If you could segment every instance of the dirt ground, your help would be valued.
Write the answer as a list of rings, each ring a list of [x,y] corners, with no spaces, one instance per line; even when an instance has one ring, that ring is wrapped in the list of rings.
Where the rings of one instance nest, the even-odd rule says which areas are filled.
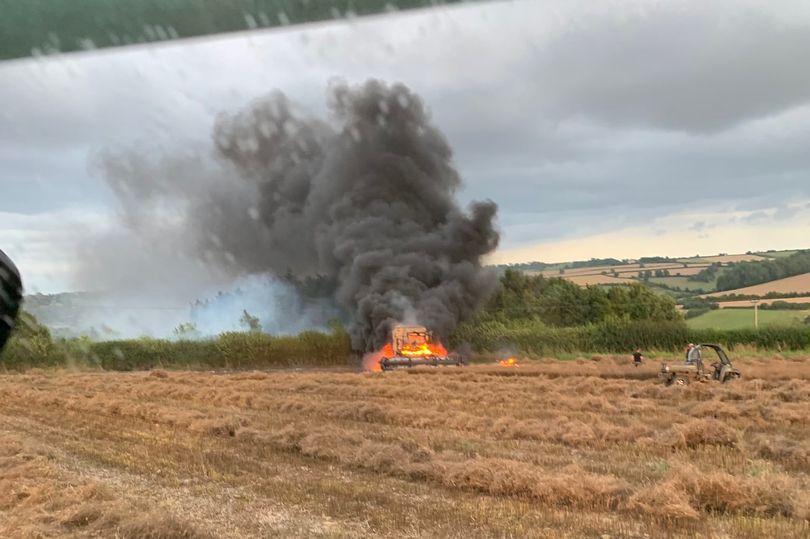
[[[522,363],[519,367],[480,366],[372,374],[348,372],[218,373],[181,372],[101,373],[33,372],[0,376],[0,537],[423,537],[809,537],[810,526],[810,361],[739,361],[745,379],[735,383],[664,387],[655,380],[656,364],[636,369],[612,358],[596,357],[586,361]]]

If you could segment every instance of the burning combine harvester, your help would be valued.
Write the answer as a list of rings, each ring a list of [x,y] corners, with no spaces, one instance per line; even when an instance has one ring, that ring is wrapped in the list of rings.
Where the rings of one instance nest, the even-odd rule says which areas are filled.
[[[394,326],[391,341],[383,348],[379,362],[380,369],[384,371],[402,367],[431,366],[463,366],[463,360],[459,354],[448,354],[446,349],[441,343],[434,341],[432,333],[423,326]]]

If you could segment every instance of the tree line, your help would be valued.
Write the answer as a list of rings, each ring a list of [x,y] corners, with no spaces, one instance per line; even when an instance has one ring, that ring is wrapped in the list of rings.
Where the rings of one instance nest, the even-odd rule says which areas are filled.
[[[728,267],[717,279],[717,290],[724,291],[755,285],[810,272],[810,250],[803,250],[786,257],[764,261],[739,262]]]
[[[708,283],[712,281],[716,278],[721,267],[721,263],[713,263],[696,274],[688,277],[688,281]]]
[[[497,320],[505,323],[530,320],[544,323],[550,326],[567,327],[599,323],[609,320],[681,320],[672,297],[657,294],[639,283],[605,288],[597,286],[581,287],[562,278],[548,278],[541,275],[532,276],[513,270],[506,270],[501,278],[500,286],[478,317],[479,321]]]

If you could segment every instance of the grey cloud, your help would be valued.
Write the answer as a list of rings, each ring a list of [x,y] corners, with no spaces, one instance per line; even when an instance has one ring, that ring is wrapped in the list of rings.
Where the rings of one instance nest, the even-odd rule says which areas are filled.
[[[3,145],[0,149],[0,188],[2,192],[0,199],[0,211],[23,213],[35,213],[45,211],[55,211],[73,203],[79,203],[84,206],[100,205],[111,202],[104,191],[99,189],[98,182],[87,175],[87,154],[91,148],[79,148],[58,152],[48,151],[40,148]]]
[[[499,161],[488,170],[470,168],[469,180],[471,196],[477,196],[490,185],[499,184],[498,202],[514,211],[548,214],[564,209],[577,213],[601,209],[604,214],[649,211],[660,214],[690,206],[733,209],[760,208],[782,204],[786,199],[797,200],[810,197],[810,182],[805,181],[810,173],[810,138],[798,136],[784,124],[799,123],[808,117],[809,110],[797,113],[772,126],[752,126],[729,131],[720,136],[685,137],[677,134],[658,136],[651,132],[626,132],[605,129],[602,133],[604,145],[601,151],[592,153],[582,160],[539,163],[533,167],[521,168]]]
[[[698,221],[689,226],[689,230],[697,232],[703,232],[716,226],[715,224],[708,224],[704,221]]]
[[[743,221],[749,224],[756,224],[764,222],[769,220],[773,217],[770,214],[764,211],[758,211],[742,218]]]
[[[810,24],[789,25],[776,21],[766,12],[743,6],[732,16],[724,9],[713,9],[710,2],[689,5],[657,4],[636,16],[621,14],[611,17],[587,20],[566,30],[545,47],[536,64],[538,99],[547,103],[543,111],[560,117],[584,115],[614,125],[632,125],[697,132],[721,130],[742,122],[810,102],[810,70],[806,69],[806,55],[810,47]]]
[[[462,90],[439,74],[439,83],[424,91],[435,105],[438,118],[461,150],[458,156],[478,165],[494,153],[502,159],[536,162],[585,159],[600,153],[600,146],[610,143],[610,136],[581,129],[571,131],[571,126],[602,125],[606,131],[634,129],[679,131],[698,134],[710,134],[810,103],[810,71],[804,68],[804,58],[810,47],[810,17],[806,12],[787,22],[778,9],[742,2],[681,2],[676,5],[660,3],[639,8],[633,5],[563,4],[559,25],[542,24],[552,11],[546,3],[517,4],[490,20],[487,28],[472,24],[457,30],[459,34],[447,43],[448,35],[440,33],[432,39],[446,41],[435,49],[432,61],[465,82]]]
[[[756,211],[742,218],[741,220],[749,224],[758,224],[776,221],[787,221],[797,216],[801,211],[799,207],[785,206],[783,205],[769,211]]]

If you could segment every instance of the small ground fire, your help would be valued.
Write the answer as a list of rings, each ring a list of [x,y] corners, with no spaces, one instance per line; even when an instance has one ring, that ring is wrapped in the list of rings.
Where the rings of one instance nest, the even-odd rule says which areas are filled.
[[[510,357],[506,359],[504,359],[499,361],[499,365],[505,367],[518,367],[519,365],[516,358],[514,357]]]

